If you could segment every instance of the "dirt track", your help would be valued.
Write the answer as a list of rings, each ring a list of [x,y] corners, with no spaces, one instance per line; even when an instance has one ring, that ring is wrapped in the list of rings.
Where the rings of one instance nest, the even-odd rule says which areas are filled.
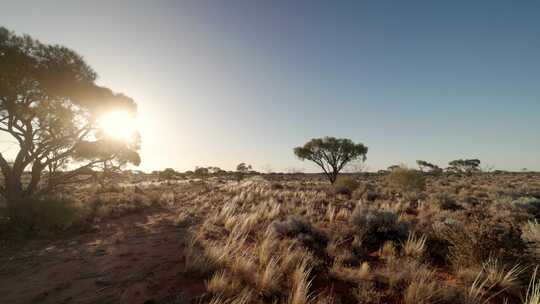
[[[174,224],[177,213],[171,209],[161,209],[126,216],[104,222],[97,231],[62,240],[48,241],[32,241],[16,251],[4,252],[0,253],[0,303],[165,303],[173,299],[179,304],[182,297],[186,301],[205,292],[203,280],[191,280],[181,273],[182,267],[182,253],[187,235],[187,229]]]

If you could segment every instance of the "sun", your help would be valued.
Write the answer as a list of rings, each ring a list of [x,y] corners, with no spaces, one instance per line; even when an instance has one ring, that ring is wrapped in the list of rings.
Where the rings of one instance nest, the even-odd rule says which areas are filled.
[[[101,130],[107,135],[115,139],[121,140],[128,141],[132,140],[135,134],[137,129],[136,124],[134,117],[127,112],[123,111],[114,111],[104,114],[99,120],[99,125]]]

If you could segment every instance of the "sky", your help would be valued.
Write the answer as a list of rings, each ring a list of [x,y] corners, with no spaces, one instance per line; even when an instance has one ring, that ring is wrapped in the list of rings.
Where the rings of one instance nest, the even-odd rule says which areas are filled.
[[[292,149],[315,137],[331,136],[349,138],[369,146],[366,164],[371,172],[399,163],[413,166],[419,158],[445,167],[450,160],[461,158],[479,158],[483,164],[504,170],[540,169],[540,1],[265,1],[261,0],[229,1],[10,1],[0,0],[0,24],[19,34],[26,33],[46,43],[61,44],[76,50],[99,75],[98,83],[132,97],[139,106],[138,122],[142,138],[140,169],[148,171],[170,167],[180,171],[191,170],[196,166],[217,166],[230,170],[245,161],[261,172],[301,170],[315,173],[316,167],[295,157]]]

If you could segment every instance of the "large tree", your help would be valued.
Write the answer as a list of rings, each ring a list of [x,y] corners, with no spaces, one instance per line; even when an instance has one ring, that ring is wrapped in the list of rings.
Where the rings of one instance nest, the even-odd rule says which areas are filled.
[[[125,95],[113,93],[110,89],[96,85],[96,74],[77,53],[63,46],[44,44],[28,36],[19,36],[8,30],[0,27],[0,136],[10,138],[14,145],[10,149],[10,156],[0,153],[0,169],[4,180],[0,187],[0,194],[10,203],[27,196],[49,192],[62,185],[78,180],[84,175],[93,174],[98,167],[108,171],[127,163],[139,164],[140,160],[138,153],[139,142],[138,135],[132,140],[119,140],[108,135],[99,128],[99,118],[105,113],[112,111],[123,111],[135,115],[137,108],[135,102]]]
[[[306,159],[312,161],[320,167],[331,183],[335,182],[340,171],[351,161],[359,159],[365,162],[368,148],[361,143],[354,143],[349,139],[330,137],[320,138],[312,139],[301,147],[294,148],[294,153],[302,160]]]

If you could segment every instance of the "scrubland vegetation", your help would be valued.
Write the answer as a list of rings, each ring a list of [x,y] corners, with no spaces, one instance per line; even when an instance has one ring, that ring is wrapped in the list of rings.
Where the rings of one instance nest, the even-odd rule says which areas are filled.
[[[537,264],[540,258],[540,175],[532,173],[472,174],[449,174],[431,175],[404,168],[383,174],[343,175],[330,185],[322,176],[306,174],[292,175],[271,174],[250,176],[239,181],[234,176],[210,177],[203,180],[184,177],[175,183],[127,185],[102,189],[78,189],[69,195],[77,195],[77,205],[68,197],[27,208],[11,223],[32,231],[68,230],[87,231],[93,225],[132,213],[143,213],[152,208],[173,208],[176,226],[185,227],[186,239],[183,249],[178,252],[181,275],[204,284],[204,291],[189,298],[180,295],[174,298],[176,302],[217,303],[538,303]],[[170,297],[157,303],[172,301]]]
[[[403,168],[386,175],[365,175],[361,178],[351,176],[331,187],[314,179],[307,178],[288,181],[268,177],[251,179],[240,184],[229,184],[213,189],[206,195],[198,198],[196,213],[205,214],[200,226],[192,228],[193,239],[185,256],[186,271],[206,279],[208,293],[203,298],[214,303],[499,303],[536,303],[538,286],[535,277],[539,243],[539,226],[536,220],[540,213],[540,176],[523,174],[460,176],[456,175],[424,176]]]

